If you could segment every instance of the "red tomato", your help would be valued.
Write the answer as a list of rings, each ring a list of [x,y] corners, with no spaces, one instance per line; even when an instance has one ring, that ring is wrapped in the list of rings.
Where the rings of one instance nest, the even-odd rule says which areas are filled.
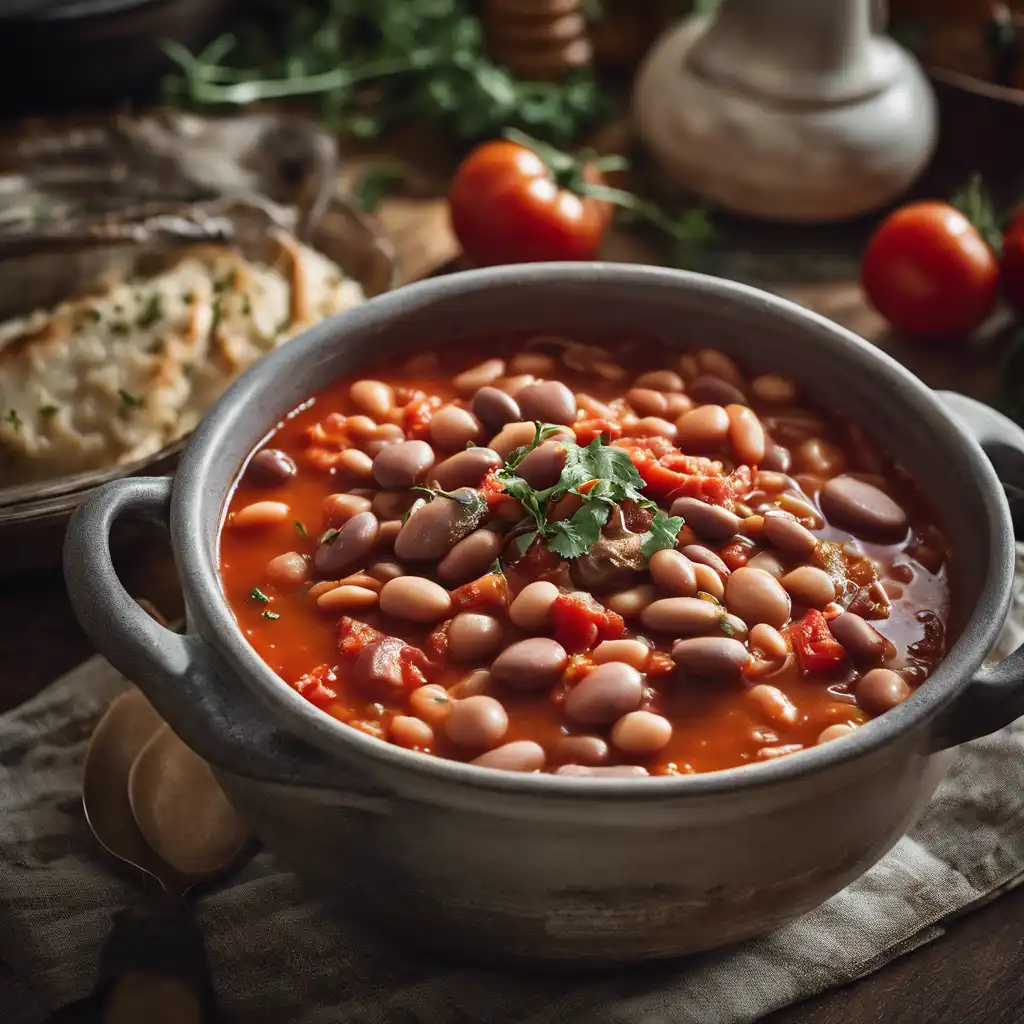
[[[952,206],[942,202],[924,201],[909,204],[884,219],[869,241],[862,260],[862,283],[868,300],[889,323],[900,332],[924,338],[945,339],[967,335],[983,322],[996,303],[1000,273],[995,255],[969,220]]]
[[[588,651],[600,641],[616,639],[625,631],[625,624],[623,618],[600,604],[587,593],[561,594],[552,605],[552,616],[555,638],[568,652]]]
[[[787,632],[801,671],[806,675],[832,671],[843,665],[847,658],[846,650],[833,636],[821,611],[811,610],[801,619],[790,624]]]
[[[1003,291],[1009,301],[1020,311],[1024,311],[1024,208],[1021,208],[1015,215],[1004,235],[1001,259],[1001,268]]]
[[[587,260],[595,256],[613,214],[609,203],[579,195],[560,183],[547,163],[533,150],[512,141],[498,140],[481,144],[464,159],[453,179],[450,194],[450,209],[452,228],[468,257],[480,266],[523,262]],[[581,176],[590,184],[603,184],[603,175],[594,167],[584,167]]]

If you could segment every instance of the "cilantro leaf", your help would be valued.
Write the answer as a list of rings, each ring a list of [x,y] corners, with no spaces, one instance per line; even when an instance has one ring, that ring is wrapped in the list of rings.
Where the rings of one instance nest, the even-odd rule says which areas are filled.
[[[652,521],[648,532],[644,534],[641,545],[641,552],[648,560],[659,550],[674,548],[681,528],[684,524],[684,519],[680,517],[671,517],[660,511]]]
[[[548,524],[547,543],[549,549],[567,559],[577,558],[586,553],[589,549],[600,537],[603,526],[607,523],[611,513],[611,505],[602,500],[586,501],[569,520],[563,520]]]

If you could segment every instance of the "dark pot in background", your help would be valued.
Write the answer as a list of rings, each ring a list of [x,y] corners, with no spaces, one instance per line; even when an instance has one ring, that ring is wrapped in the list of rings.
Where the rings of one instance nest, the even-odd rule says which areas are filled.
[[[0,4],[0,117],[8,118],[64,108],[80,110],[127,102],[149,102],[158,97],[161,79],[173,66],[160,47],[163,40],[174,40],[194,51],[203,47],[224,28],[234,0],[13,0],[8,4]]]

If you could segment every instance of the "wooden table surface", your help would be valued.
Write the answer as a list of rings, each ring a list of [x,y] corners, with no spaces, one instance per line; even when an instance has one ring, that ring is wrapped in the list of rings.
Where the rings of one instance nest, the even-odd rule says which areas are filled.
[[[1024,1018],[1024,888],[950,925],[947,935],[850,986],[771,1015],[770,1024],[918,1024],[1019,1024]],[[19,704],[90,655],[92,649],[74,620],[58,569],[14,577],[0,577],[0,712]],[[931,384],[983,395],[991,382],[990,361],[977,351],[937,351],[900,347],[863,303],[855,281],[793,285],[780,290],[893,351]],[[381,222],[396,244],[403,262],[402,280],[413,280],[433,272],[456,257],[457,248],[448,230],[444,204],[438,200],[387,200],[380,212]],[[155,535],[153,541],[122,550],[118,560],[125,584],[134,596],[148,599],[171,617],[181,614],[181,600],[169,552]],[[631,242],[614,241],[609,257],[636,258],[643,255]]]

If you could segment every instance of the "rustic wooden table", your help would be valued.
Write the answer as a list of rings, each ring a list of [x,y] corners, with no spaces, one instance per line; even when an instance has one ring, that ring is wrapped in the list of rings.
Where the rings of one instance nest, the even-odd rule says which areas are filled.
[[[770,1024],[882,1024],[1017,1024],[1024,1019],[1024,985],[1021,969],[1024,952],[1024,888],[949,926],[947,935],[850,986],[770,1016]],[[17,577],[0,577],[0,712],[25,700],[93,653],[72,615],[59,569]],[[931,384],[983,395],[991,383],[991,360],[983,360],[976,351],[941,352],[901,346],[864,304],[855,280],[810,285],[795,283],[779,290],[893,351]],[[414,280],[438,271],[457,257],[457,247],[449,232],[443,200],[390,199],[380,209],[380,220],[401,254],[403,282]],[[135,597],[146,598],[171,617],[182,613],[181,600],[170,555],[157,537],[151,542],[121,551],[118,561],[126,586]],[[609,249],[609,257],[632,259],[643,256],[643,250],[618,238]]]

